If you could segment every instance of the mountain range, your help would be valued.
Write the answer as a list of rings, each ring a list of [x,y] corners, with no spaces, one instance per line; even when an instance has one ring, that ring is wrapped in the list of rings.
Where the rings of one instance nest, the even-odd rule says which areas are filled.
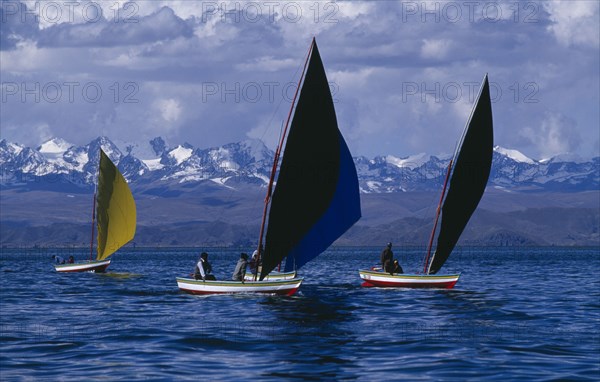
[[[211,182],[226,188],[235,188],[242,184],[258,186],[267,186],[274,155],[260,140],[249,140],[206,149],[196,148],[187,143],[169,147],[162,138],[158,137],[144,144],[116,144],[106,137],[100,137],[84,146],[73,145],[60,138],[51,139],[35,149],[4,140],[0,140],[0,184],[5,187],[21,186],[27,183],[29,187],[47,187],[49,182],[55,190],[57,183],[66,187],[72,185],[83,188],[92,187],[96,173],[100,146],[107,153],[133,187],[142,186],[147,191],[156,188],[164,190],[165,186],[182,185],[201,182]],[[489,184],[494,187],[534,191],[579,191],[598,190],[600,183],[600,156],[586,160],[573,156],[558,156],[544,160],[536,161],[517,151],[496,146],[494,150],[493,164]],[[430,190],[438,190],[444,177],[450,157],[429,155],[424,153],[401,158],[389,155],[370,158],[362,156],[354,157],[362,193],[383,193]]]
[[[248,140],[211,148],[197,148],[187,143],[170,146],[160,137],[138,144],[111,141],[106,137],[98,137],[85,146],[72,145],[62,138],[54,138],[34,148],[0,139],[0,244],[4,246],[25,245],[89,245],[89,223],[91,214],[93,186],[96,176],[100,146],[118,166],[130,183],[137,204],[138,222],[135,244],[154,246],[177,246],[254,245],[257,239],[265,191],[273,161],[273,152],[258,140]],[[460,245],[585,245],[600,246],[600,157],[585,160],[571,155],[563,155],[544,160],[534,160],[515,150],[495,147],[490,182],[479,207],[461,238]],[[420,154],[401,158],[389,155],[372,158],[355,157],[361,192],[362,219],[337,241],[337,245],[380,245],[388,241],[410,245],[422,245],[427,241],[449,158],[444,156]]]

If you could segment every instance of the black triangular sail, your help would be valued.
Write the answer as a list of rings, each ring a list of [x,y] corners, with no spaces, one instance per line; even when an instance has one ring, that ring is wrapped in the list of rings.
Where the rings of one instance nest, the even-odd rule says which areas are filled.
[[[285,271],[299,268],[326,249],[360,218],[360,206],[358,180],[355,167],[347,146],[338,128],[333,102],[325,72],[316,43],[313,39],[312,51],[290,129],[285,148],[276,187],[272,198],[263,259],[262,280],[282,259],[287,257]]]
[[[442,208],[442,220],[435,253],[431,262],[429,273],[436,274],[449,256],[482,197],[489,177],[491,167],[493,151],[493,131],[492,112],[488,80],[486,76],[478,99],[458,153],[450,181],[449,189]]]

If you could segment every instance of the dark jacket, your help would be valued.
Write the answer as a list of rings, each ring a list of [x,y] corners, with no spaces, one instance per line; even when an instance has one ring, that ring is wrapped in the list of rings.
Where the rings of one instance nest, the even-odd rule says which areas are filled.
[[[195,266],[194,277],[196,280],[203,279],[215,279],[206,277],[212,272],[212,267],[208,260],[200,259]]]
[[[392,248],[387,247],[382,251],[381,256],[381,264],[383,269],[387,271],[386,266],[387,263],[387,267],[388,267],[392,264],[393,260],[393,253],[391,249]]]

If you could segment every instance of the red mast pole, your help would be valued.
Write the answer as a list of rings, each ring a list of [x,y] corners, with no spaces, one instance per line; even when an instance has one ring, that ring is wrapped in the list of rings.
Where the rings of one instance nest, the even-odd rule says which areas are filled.
[[[281,152],[288,130],[289,124],[296,101],[299,90],[305,74],[305,72],[312,49],[315,43],[315,38],[313,37],[303,68],[297,87],[295,91],[291,106],[287,117],[285,126],[278,145],[275,152],[273,165],[266,194],[261,225],[259,236],[258,252],[256,262],[257,260],[257,269],[260,262],[261,253],[261,249],[263,241],[264,230],[266,222],[267,209],[271,199],[273,185]],[[256,280],[258,273],[258,271],[253,279]]]
[[[424,266],[423,273],[427,274],[428,265],[432,247],[433,242],[435,233],[437,226],[441,210],[441,207],[447,186],[451,170],[453,164],[453,160],[451,160],[448,166],[447,172],[443,187],[442,193],[437,208],[436,215],[432,232],[430,237],[427,254],[424,262]]]

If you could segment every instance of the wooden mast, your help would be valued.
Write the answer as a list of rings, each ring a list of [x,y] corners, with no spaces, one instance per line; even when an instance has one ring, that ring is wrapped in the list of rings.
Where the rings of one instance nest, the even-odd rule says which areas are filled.
[[[450,163],[449,163],[441,195],[436,212],[436,215],[432,231],[429,242],[427,254],[424,262],[424,266],[423,273],[428,275],[428,265],[432,246],[439,219],[440,214],[441,212],[441,208],[446,190],[449,178],[451,173],[451,169],[453,164],[453,159],[451,159]]]
[[[94,235],[95,211],[96,196],[96,192],[95,190],[93,198],[92,217],[91,231],[90,248],[90,261],[94,260],[93,259],[93,243]]]
[[[254,278],[255,281],[258,276],[258,267],[260,263],[264,232],[268,207],[271,199],[274,181],[282,148],[288,131],[289,124],[296,101],[305,73],[308,62],[316,39],[313,37],[303,68],[292,102],[286,121],[284,129],[274,155],[273,165],[266,194],[260,231],[259,236],[259,241],[257,251],[258,252],[256,261],[257,271]]]
[[[101,146],[99,149],[99,153],[98,170],[97,175],[95,179],[95,185],[93,198],[92,215],[91,237],[90,242],[90,261],[94,260],[93,259],[93,247],[95,219],[96,201],[98,182],[98,175],[100,171],[101,151]]]

